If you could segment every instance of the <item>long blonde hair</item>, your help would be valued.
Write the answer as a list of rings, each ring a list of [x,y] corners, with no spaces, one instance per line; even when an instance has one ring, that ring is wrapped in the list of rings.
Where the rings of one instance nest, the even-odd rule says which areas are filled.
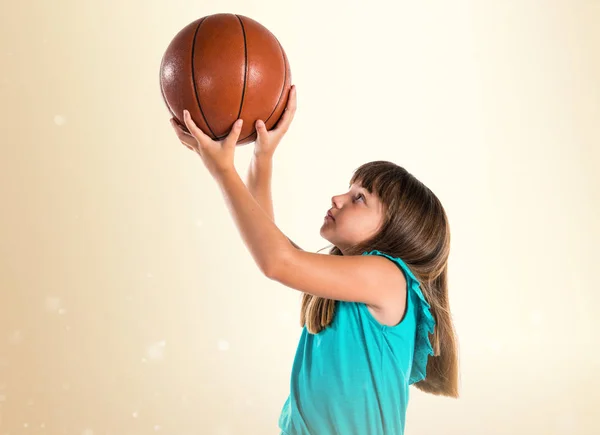
[[[384,204],[385,216],[382,228],[373,238],[347,251],[345,255],[360,255],[368,250],[377,250],[392,256],[401,258],[408,266],[421,283],[421,289],[430,306],[436,325],[431,338],[434,354],[428,358],[426,378],[414,385],[420,390],[437,395],[458,397],[458,345],[448,299],[448,259],[450,248],[450,231],[447,216],[441,203],[434,193],[405,169],[393,163],[385,161],[375,161],[360,166],[352,176],[351,184],[358,183],[368,191],[377,195]],[[334,318],[336,301],[304,293],[302,298],[300,322],[311,334],[316,334],[329,326]],[[344,255],[338,247],[332,246],[329,255]]]

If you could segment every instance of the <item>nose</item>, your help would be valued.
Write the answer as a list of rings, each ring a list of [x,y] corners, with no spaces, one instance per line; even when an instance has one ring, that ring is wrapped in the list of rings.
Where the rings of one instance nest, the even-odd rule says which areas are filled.
[[[342,201],[342,195],[336,195],[331,198],[332,205],[336,208],[340,208]]]

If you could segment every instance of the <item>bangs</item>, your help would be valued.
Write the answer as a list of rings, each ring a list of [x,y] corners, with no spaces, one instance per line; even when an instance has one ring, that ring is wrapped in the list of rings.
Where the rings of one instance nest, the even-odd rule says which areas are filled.
[[[393,163],[384,161],[378,161],[365,164],[356,169],[351,179],[351,184],[355,183],[359,184],[370,193],[378,196],[384,203],[389,204],[393,202],[394,197],[398,197],[403,179],[406,174],[405,170]]]

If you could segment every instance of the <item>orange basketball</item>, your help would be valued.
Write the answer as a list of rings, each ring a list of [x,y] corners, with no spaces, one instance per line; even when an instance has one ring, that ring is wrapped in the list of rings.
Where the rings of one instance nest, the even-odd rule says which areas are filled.
[[[203,17],[189,24],[176,34],[164,53],[160,67],[160,83],[162,96],[171,114],[186,130],[182,111],[187,108],[197,126],[205,133],[217,141],[226,137],[235,121],[241,118],[244,122],[237,145],[248,144],[256,139],[255,121],[259,119],[264,121],[268,130],[272,129],[280,118],[286,106],[291,86],[291,71],[285,51],[275,36],[261,24],[247,17],[234,14],[216,14]]]

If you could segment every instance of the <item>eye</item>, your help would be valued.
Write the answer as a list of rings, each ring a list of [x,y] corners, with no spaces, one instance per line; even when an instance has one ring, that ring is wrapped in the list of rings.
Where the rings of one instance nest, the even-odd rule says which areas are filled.
[[[363,202],[365,198],[363,194],[358,194],[355,198],[355,200],[357,200],[361,198],[363,199]]]

